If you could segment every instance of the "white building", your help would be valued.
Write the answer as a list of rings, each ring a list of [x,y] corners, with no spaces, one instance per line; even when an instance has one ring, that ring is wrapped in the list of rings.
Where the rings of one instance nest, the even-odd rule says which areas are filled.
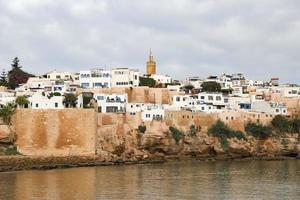
[[[165,109],[163,105],[151,104],[147,104],[149,105],[146,105],[145,109],[141,111],[141,117],[143,121],[161,120],[163,120],[165,116]]]
[[[0,92],[0,107],[2,107],[8,104],[9,103],[14,103],[16,98],[14,93],[10,92]]]
[[[126,68],[114,68],[116,69],[112,69],[112,77],[111,81],[112,87],[138,87],[139,85],[139,73],[137,70],[133,70]]]
[[[45,75],[46,78],[52,81],[61,80],[69,81],[72,80],[70,81],[74,80],[74,74],[71,72],[62,72],[55,70],[54,70],[50,72]]]
[[[64,97],[62,96],[54,96],[50,97],[46,95],[44,95],[40,93],[36,92],[30,97],[28,99],[30,103],[30,107],[33,109],[62,109],[64,108],[63,101]]]
[[[270,103],[263,100],[259,101],[252,102],[251,106],[251,110],[254,112],[267,113],[267,114],[278,115],[287,115],[287,106],[286,108],[285,104],[280,103],[276,103],[272,102]]]
[[[221,93],[213,93],[203,92],[198,94],[198,99],[204,103],[209,104],[211,104],[215,106],[219,109],[227,107],[228,105],[229,99],[228,101],[228,96],[224,95]]]
[[[150,77],[150,78],[154,79],[157,83],[168,84],[172,83],[172,77],[171,77],[167,75],[152,74]]]
[[[169,91],[178,92],[180,92],[182,86],[180,85],[168,85],[167,88]]]
[[[111,82],[112,78],[111,71],[107,70],[97,69],[91,69],[93,70],[80,71],[79,79],[79,83],[81,87],[86,88],[110,88],[111,86]]]
[[[195,112],[216,112],[220,109],[225,107],[228,104],[223,102],[225,98],[227,102],[229,100],[221,95],[223,94],[218,94],[218,95],[214,93],[213,94],[203,93],[198,93],[202,95],[176,95],[172,97],[172,105],[170,105],[168,109],[173,110],[189,110]],[[220,102],[218,101],[219,97],[221,98]],[[213,99],[210,98],[212,97]]]
[[[125,112],[126,103],[128,102],[128,98],[126,93],[116,93],[112,94],[94,94],[94,98],[97,102],[97,107],[98,112],[106,113],[109,112],[115,112],[113,113],[120,112]]]

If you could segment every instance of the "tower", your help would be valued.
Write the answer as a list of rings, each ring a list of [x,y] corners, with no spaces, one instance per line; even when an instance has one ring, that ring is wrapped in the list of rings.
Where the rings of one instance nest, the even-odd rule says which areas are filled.
[[[156,73],[156,63],[153,58],[151,50],[150,49],[149,60],[147,62],[146,67],[147,75],[157,74]]]

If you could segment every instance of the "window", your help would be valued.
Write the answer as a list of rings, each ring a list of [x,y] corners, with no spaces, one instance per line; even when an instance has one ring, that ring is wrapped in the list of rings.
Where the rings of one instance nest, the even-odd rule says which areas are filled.
[[[213,100],[213,96],[208,96],[208,100]]]
[[[146,114],[146,118],[150,118],[150,114]]]
[[[176,101],[179,102],[180,101],[180,97],[176,97]]]
[[[97,100],[104,100],[104,96],[97,96]]]
[[[228,98],[224,98],[224,103],[228,103]]]
[[[216,100],[219,101],[221,101],[221,96],[216,96]]]
[[[199,98],[204,99],[205,99],[205,96],[202,96]]]
[[[89,87],[89,83],[81,83],[81,87],[85,88]]]
[[[93,84],[95,85],[93,86],[98,87],[102,87],[102,84],[99,82],[97,82]]]
[[[201,110],[204,111],[206,109],[203,107],[201,107]]]
[[[56,109],[58,107],[58,103],[56,101],[55,106]]]
[[[36,103],[35,107],[38,108],[40,106]]]
[[[276,113],[280,112],[279,111],[279,109],[276,109]]]

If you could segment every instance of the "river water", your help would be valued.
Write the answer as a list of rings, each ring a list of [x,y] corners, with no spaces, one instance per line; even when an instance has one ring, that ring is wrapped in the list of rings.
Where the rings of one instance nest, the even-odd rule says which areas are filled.
[[[40,171],[30,171],[10,172],[0,173],[0,199],[7,200],[12,199],[23,200],[32,199],[36,200],[53,199],[67,200],[72,199],[82,200],[87,199],[137,199],[141,200],[162,199],[251,199],[300,199],[300,160],[287,160],[285,161],[228,161],[206,162],[195,161],[181,162],[170,162],[162,164],[132,165],[78,168],[62,169]]]

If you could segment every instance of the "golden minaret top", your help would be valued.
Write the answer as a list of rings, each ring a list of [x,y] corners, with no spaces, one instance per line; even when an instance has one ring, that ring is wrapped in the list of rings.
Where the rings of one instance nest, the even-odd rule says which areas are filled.
[[[157,74],[156,73],[156,62],[155,62],[150,48],[149,59],[147,62],[146,67],[147,75]]]

